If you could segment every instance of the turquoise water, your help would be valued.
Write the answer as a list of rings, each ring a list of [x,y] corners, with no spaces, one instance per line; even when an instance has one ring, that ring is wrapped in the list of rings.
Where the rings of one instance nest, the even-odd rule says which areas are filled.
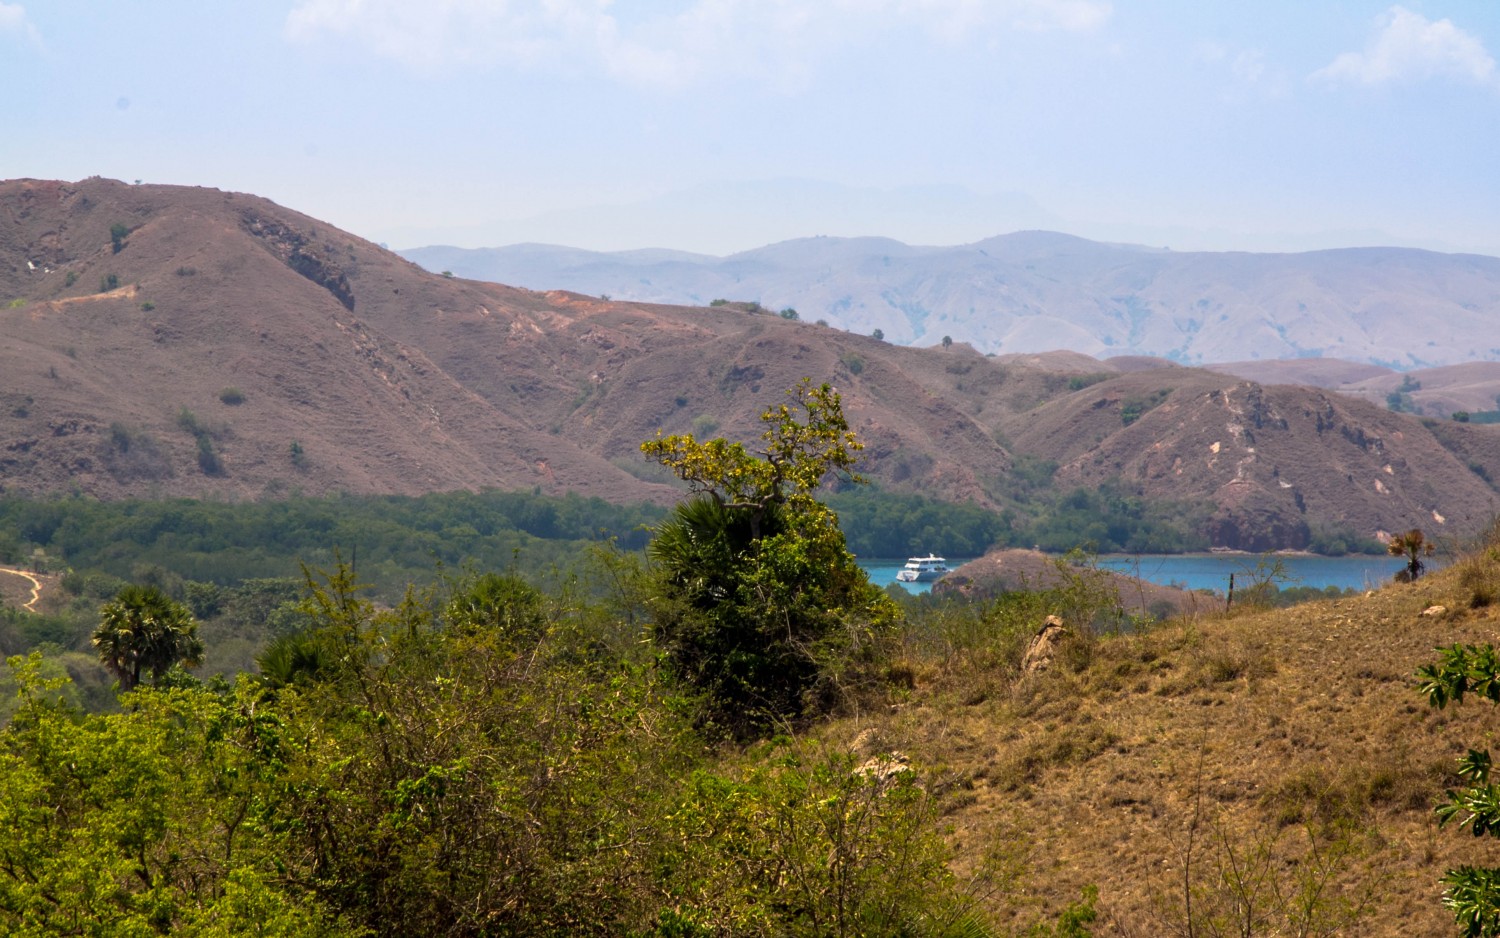
[[[1247,587],[1258,577],[1264,579],[1271,573],[1271,564],[1279,562],[1286,578],[1274,581],[1282,588],[1297,586],[1364,590],[1387,583],[1405,565],[1400,558],[1384,555],[1356,555],[1329,557],[1313,555],[1183,554],[1179,555],[1103,555],[1098,558],[1099,565],[1160,584],[1184,586],[1189,589],[1210,589],[1223,593],[1227,588],[1229,574],[1236,574],[1236,587]]]
[[[878,558],[869,560],[858,560],[859,565],[866,570],[872,583],[877,586],[882,587],[897,583],[896,576],[906,562],[906,558],[897,559]],[[932,583],[899,583],[901,587],[911,593],[929,593]],[[947,563],[951,570],[975,558],[969,557],[954,558],[949,556]]]
[[[1258,564],[1265,568],[1262,576],[1269,573],[1270,564],[1279,560],[1286,578],[1277,582],[1283,588],[1298,586],[1365,590],[1387,582],[1404,566],[1401,558],[1373,555],[1326,557],[1313,555],[1181,554],[1177,555],[1101,555],[1095,559],[1099,566],[1140,577],[1150,582],[1223,592],[1227,588],[1229,574],[1235,573],[1237,588],[1249,587],[1254,580]],[[859,564],[869,573],[872,583],[882,587],[896,582],[895,576],[905,562],[904,558],[862,560]],[[900,584],[913,594],[929,592],[931,584]],[[955,568],[973,558],[948,558],[949,566]]]

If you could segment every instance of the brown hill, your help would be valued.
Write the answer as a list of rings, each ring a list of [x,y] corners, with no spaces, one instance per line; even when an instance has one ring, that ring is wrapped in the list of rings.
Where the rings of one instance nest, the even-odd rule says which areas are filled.
[[[1495,507],[1495,493],[1476,471],[1500,479],[1493,428],[1475,427],[1435,436],[1412,419],[1299,391],[1271,389],[1141,359],[1000,360],[960,344],[917,350],[778,316],[749,304],[702,308],[612,302],[571,293],[541,293],[432,275],[386,250],[263,199],[221,191],[92,180],[78,182],[0,181],[0,484],[5,492],[248,498],[287,492],[415,492],[488,486],[598,495],[614,500],[671,499],[678,492],[640,458],[637,445],[660,429],[755,438],[759,412],[804,376],[837,384],[853,427],[867,444],[864,472],[894,489],[1001,505],[1013,451],[1057,460],[1062,484],[1095,484],[1113,476],[1153,497],[1213,499],[1221,508],[1216,543],[1297,547],[1307,529],[1350,524],[1364,534],[1416,524],[1472,531]],[[1129,427],[1121,415],[1135,400],[1158,403],[1163,387],[1176,389]]]
[[[1121,608],[1130,616],[1161,616],[1191,615],[1219,605],[1218,601],[1188,590],[1154,584],[1136,577],[1100,568],[1069,565],[1066,560],[1034,550],[1002,549],[989,551],[983,556],[964,564],[933,585],[934,595],[957,594],[972,598],[989,598],[1009,591],[1054,589],[1072,582],[1084,582],[1089,586],[1117,597]]]
[[[1439,436],[1422,424],[1367,403],[1317,389],[1252,383],[1191,369],[1135,373],[1104,381],[1010,418],[1006,427],[1017,450],[1040,454],[1059,462],[1058,483],[1093,487],[1117,478],[1136,493],[1159,499],[1208,499],[1218,507],[1210,526],[1215,545],[1258,551],[1282,547],[1304,547],[1321,525],[1366,534],[1412,527],[1468,533],[1483,525],[1500,505],[1490,484],[1494,433],[1488,428],[1452,426]]]
[[[674,492],[646,473],[635,447],[659,428],[752,435],[758,411],[803,377],[852,380],[869,360],[878,380],[853,381],[845,401],[881,472],[922,475],[933,491],[957,497],[981,495],[977,472],[1000,473],[1009,464],[1006,452],[950,402],[879,362],[888,345],[759,312],[612,303],[567,293],[544,294],[430,275],[388,251],[262,199],[214,190],[125,184],[92,178],[76,184],[23,180],[0,183],[0,365],[7,377],[0,414],[0,483],[6,491],[249,497],[286,491],[414,492],[487,486],[581,492],[615,499],[670,498]]]
[[[1500,408],[1500,362],[1470,362],[1462,364],[1411,371],[1401,375],[1378,376],[1339,387],[1343,392],[1359,396],[1383,406],[1387,406],[1391,392],[1405,392],[1413,412],[1444,419],[1459,411],[1492,411]]]
[[[1208,370],[1266,384],[1293,384],[1335,389],[1396,374],[1392,369],[1380,366],[1331,358],[1301,358],[1297,359],[1241,361],[1203,365]]]

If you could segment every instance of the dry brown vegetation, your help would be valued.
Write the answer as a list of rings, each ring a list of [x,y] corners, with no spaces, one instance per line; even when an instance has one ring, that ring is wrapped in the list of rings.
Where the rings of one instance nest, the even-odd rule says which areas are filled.
[[[1412,674],[1441,644],[1494,641],[1500,621],[1500,547],[1489,546],[1436,574],[1355,597],[1279,610],[1202,614],[1128,634],[1070,637],[1047,672],[1023,676],[1017,669],[1022,641],[1013,635],[992,641],[975,622],[938,629],[949,641],[911,649],[904,666],[913,684],[900,703],[828,726],[827,737],[862,750],[905,751],[946,794],[953,839],[965,870],[998,860],[1024,870],[1019,890],[992,899],[1017,924],[1057,913],[1091,883],[1099,886],[1099,935],[1274,934],[1403,936],[1453,933],[1436,881],[1445,869],[1463,862],[1485,862],[1494,849],[1459,830],[1437,831],[1431,809],[1444,788],[1457,783],[1452,760],[1468,746],[1489,743],[1495,716],[1483,703],[1433,711],[1415,692]],[[1215,915],[1222,926],[1248,908],[1277,925],[1219,932],[1204,927]]]

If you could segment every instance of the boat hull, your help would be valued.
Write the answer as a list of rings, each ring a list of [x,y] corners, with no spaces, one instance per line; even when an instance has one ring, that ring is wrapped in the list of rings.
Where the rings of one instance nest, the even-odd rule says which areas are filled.
[[[926,557],[911,557],[906,564],[896,575],[897,582],[930,582],[938,580],[951,571],[947,566],[945,559],[934,555],[930,555]]]

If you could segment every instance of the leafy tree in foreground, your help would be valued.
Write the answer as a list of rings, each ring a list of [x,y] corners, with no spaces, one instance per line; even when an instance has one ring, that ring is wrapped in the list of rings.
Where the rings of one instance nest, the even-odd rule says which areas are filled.
[[[201,662],[203,646],[197,635],[197,624],[189,610],[169,597],[156,586],[128,585],[120,590],[115,599],[100,608],[100,625],[95,629],[91,641],[106,669],[117,677],[122,691],[130,691],[140,683],[143,671],[148,672],[157,681],[175,664],[194,667]]]
[[[1455,644],[1442,650],[1439,662],[1418,669],[1419,692],[1426,696],[1430,705],[1442,709],[1450,702],[1459,703],[1470,693],[1494,703],[1500,701],[1500,659],[1493,644],[1479,646]],[[1457,760],[1459,774],[1469,786],[1461,791],[1448,791],[1447,801],[1435,809],[1441,826],[1456,820],[1469,827],[1474,837],[1500,837],[1500,787],[1491,781],[1491,754],[1487,751],[1471,749]],[[1495,938],[1500,935],[1500,869],[1465,865],[1448,871],[1444,874],[1444,903],[1453,913],[1461,933],[1469,938]]]
[[[720,438],[700,442],[690,435],[660,436],[643,444],[642,451],[687,482],[695,494],[658,527],[649,552],[660,578],[654,611],[654,636],[677,675],[704,694],[708,718],[742,737],[753,736],[772,723],[831,706],[868,663],[874,639],[897,613],[892,602],[872,586],[847,549],[835,515],[811,494],[831,472],[861,482],[851,471],[861,445],[848,427],[836,390],[805,380],[788,394],[792,401],[768,409],[761,418],[766,427],[758,452]]]

